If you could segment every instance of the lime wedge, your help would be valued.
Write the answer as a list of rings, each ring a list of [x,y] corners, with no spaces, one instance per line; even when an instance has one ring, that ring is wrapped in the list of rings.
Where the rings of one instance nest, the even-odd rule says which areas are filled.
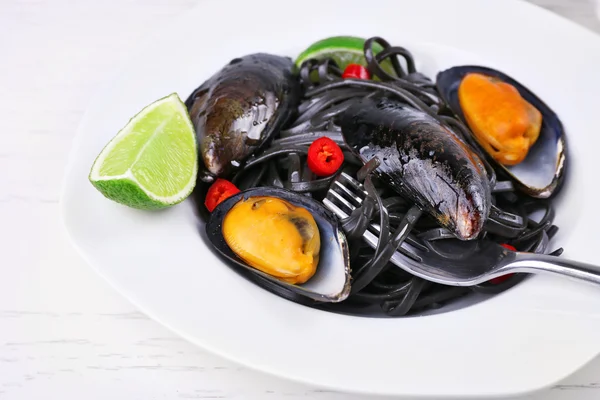
[[[148,105],[130,120],[105,147],[97,157],[91,169],[89,180],[105,197],[130,207],[142,209],[160,209],[179,203],[190,195],[195,185],[198,168],[198,160],[195,131],[186,108],[177,94],[173,93]]]
[[[366,67],[367,63],[364,54],[364,47],[365,39],[351,36],[336,36],[323,39],[312,44],[297,57],[295,61],[296,66],[300,67],[303,62],[309,59],[313,59],[321,60],[330,58],[335,61],[342,71],[350,64],[358,64]],[[386,60],[380,64],[383,70],[393,76],[397,76],[390,61]],[[378,44],[374,42],[373,47],[374,54],[377,54],[384,49]]]

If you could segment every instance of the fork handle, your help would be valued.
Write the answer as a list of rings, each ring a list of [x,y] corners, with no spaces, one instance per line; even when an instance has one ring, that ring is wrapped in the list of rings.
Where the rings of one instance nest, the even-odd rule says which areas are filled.
[[[538,273],[548,273],[557,275],[561,275],[578,280],[581,280],[600,285],[600,266],[561,258],[554,256],[538,254],[522,253],[517,253],[515,260],[506,266],[506,270],[513,272]]]

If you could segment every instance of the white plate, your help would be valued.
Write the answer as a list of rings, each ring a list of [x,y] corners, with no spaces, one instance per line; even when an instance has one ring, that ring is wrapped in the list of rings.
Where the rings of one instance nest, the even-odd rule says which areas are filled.
[[[570,22],[528,4],[512,1],[449,0],[427,1],[379,0],[366,6],[364,2],[305,0],[293,4],[277,0],[253,1],[221,1],[205,3],[162,30],[136,54],[110,85],[95,98],[82,121],[72,153],[62,200],[65,225],[77,249],[94,268],[143,311],[196,344],[241,364],[283,377],[333,389],[374,394],[456,396],[512,395],[542,388],[570,374],[600,352],[600,289],[557,278],[537,276],[494,298],[460,310],[432,316],[395,319],[360,318],[322,312],[289,302],[253,285],[226,266],[202,243],[190,201],[158,214],[133,210],[105,200],[86,179],[93,160],[108,140],[142,107],[173,91],[185,99],[194,88],[232,58],[259,50],[294,56],[304,47],[319,38],[342,34],[383,37],[395,45],[403,45],[415,54],[419,69],[432,77],[439,69],[462,63],[479,63],[501,69],[535,91],[560,115],[569,134],[571,173],[558,208],[556,223],[562,228],[554,243],[567,248],[563,256],[598,263],[598,158],[598,94],[600,90],[600,38]]]

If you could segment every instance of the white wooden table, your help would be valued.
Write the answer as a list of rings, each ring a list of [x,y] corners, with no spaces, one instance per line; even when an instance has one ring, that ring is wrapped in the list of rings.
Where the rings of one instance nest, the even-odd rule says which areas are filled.
[[[90,96],[99,85],[106,81],[141,39],[156,26],[193,7],[194,0],[106,0],[102,1],[48,0],[0,0],[0,269],[0,399],[20,400],[55,399],[117,400],[184,399],[264,399],[297,398],[328,400],[339,399],[359,400],[367,397],[330,392],[281,380],[246,369],[206,353],[174,335],[137,311],[93,272],[75,252],[60,229],[58,200],[62,177],[72,138]],[[531,398],[538,400],[595,400],[600,398],[600,363],[598,359],[560,384]],[[544,6],[598,32],[600,28],[591,0],[533,0]]]

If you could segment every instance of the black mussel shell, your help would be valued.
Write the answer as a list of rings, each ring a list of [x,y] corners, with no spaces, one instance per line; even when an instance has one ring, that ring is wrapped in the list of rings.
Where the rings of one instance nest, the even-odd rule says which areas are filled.
[[[554,111],[532,92],[520,83],[500,71],[485,67],[477,66],[457,66],[438,73],[436,80],[437,88],[443,99],[449,106],[454,114],[468,127],[458,99],[458,88],[463,78],[469,73],[478,73],[499,79],[515,87],[523,98],[539,110],[542,115],[543,120],[540,134],[537,141],[530,149],[524,161],[514,166],[505,166],[495,161],[492,157],[488,157],[491,163],[506,172],[509,177],[513,179],[518,189],[530,196],[537,198],[547,198],[557,193],[561,186],[565,176],[567,147],[566,136],[562,123]],[[485,150],[481,146],[480,150],[485,154]]]
[[[263,284],[266,279],[271,284],[261,285],[272,292],[287,298],[286,291],[294,293],[319,302],[339,302],[345,300],[349,295],[351,286],[350,282],[351,278],[348,245],[346,237],[336,216],[317,201],[311,198],[286,189],[274,187],[257,187],[248,189],[228,198],[217,206],[211,213],[205,227],[208,238],[216,249],[229,263],[243,268],[259,276]],[[303,284],[295,285],[280,280],[248,265],[232,251],[223,238],[222,229],[222,221],[232,207],[241,200],[257,196],[268,196],[282,199],[294,205],[307,209],[312,215],[319,229],[321,241],[320,261],[314,276]],[[278,291],[277,286],[283,290]]]
[[[236,172],[248,157],[268,144],[279,131],[295,114],[302,94],[294,63],[290,58],[268,53],[253,53],[236,58],[209,77],[189,95],[185,102],[197,136],[201,174],[225,178]]]

